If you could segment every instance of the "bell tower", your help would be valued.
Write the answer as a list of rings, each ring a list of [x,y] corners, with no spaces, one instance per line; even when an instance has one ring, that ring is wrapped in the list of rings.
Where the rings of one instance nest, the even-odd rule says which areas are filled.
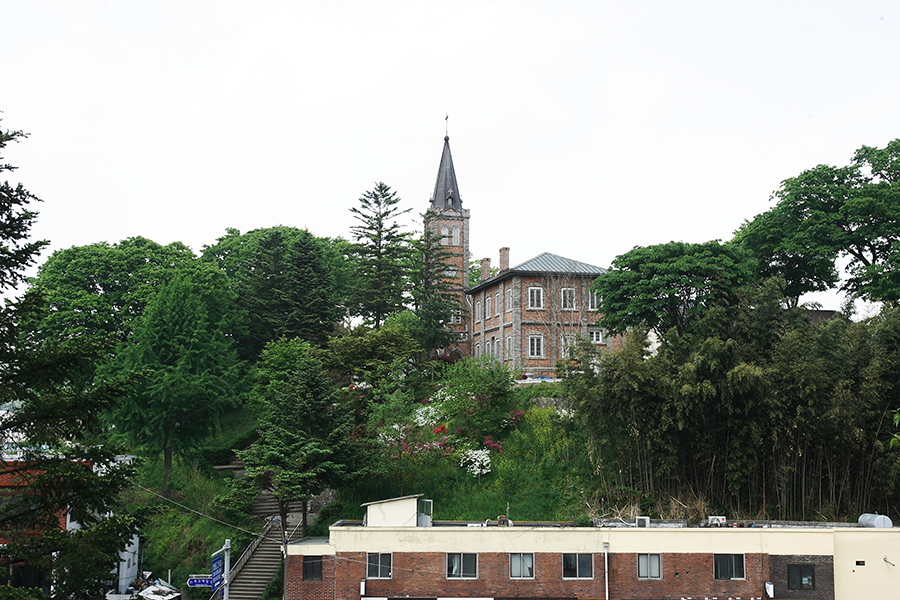
[[[458,299],[459,307],[453,319],[453,329],[460,335],[456,350],[468,356],[469,339],[466,297],[465,291],[469,286],[468,258],[469,254],[469,210],[463,209],[449,144],[449,136],[445,135],[441,159],[434,190],[430,203],[426,228],[441,237],[441,241],[449,255],[448,259],[449,267],[446,274],[451,283],[451,290],[454,298]]]

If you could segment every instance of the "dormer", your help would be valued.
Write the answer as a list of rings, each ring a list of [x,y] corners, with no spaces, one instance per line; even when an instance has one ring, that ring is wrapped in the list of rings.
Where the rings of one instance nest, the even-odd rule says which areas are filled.
[[[367,503],[360,505],[366,507],[366,515],[362,525],[369,527],[430,527],[432,523],[432,511],[433,505],[432,500],[422,498],[423,494],[412,495]]]

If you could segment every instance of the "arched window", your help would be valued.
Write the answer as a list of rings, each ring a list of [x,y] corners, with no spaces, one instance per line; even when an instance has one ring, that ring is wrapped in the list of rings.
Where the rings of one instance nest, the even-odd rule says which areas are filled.
[[[457,246],[461,244],[461,230],[458,226],[453,228],[452,233],[452,245]]]
[[[442,226],[440,229],[440,234],[441,238],[440,243],[443,245],[447,245],[451,242],[449,238],[450,234],[449,228],[446,226]]]

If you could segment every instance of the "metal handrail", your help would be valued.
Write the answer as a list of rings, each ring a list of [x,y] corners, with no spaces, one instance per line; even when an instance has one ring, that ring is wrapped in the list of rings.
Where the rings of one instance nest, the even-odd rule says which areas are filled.
[[[230,583],[234,581],[241,569],[249,560],[253,553],[269,533],[277,517],[269,517],[260,534],[251,542],[231,569],[228,574],[228,582]],[[212,600],[220,595],[221,588],[211,594],[209,600]]]

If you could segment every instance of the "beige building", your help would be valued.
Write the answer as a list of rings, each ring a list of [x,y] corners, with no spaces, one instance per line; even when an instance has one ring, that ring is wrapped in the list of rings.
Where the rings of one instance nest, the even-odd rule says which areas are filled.
[[[329,538],[308,539],[288,546],[288,599],[298,599],[479,598],[708,599],[836,599],[844,600],[900,598],[900,529],[854,526],[784,525],[760,523],[754,526],[688,527],[643,519],[614,526],[576,527],[566,523],[514,523],[502,517],[479,522],[444,522],[433,519],[431,502],[414,496],[368,504],[365,522],[338,522],[330,528]]]

